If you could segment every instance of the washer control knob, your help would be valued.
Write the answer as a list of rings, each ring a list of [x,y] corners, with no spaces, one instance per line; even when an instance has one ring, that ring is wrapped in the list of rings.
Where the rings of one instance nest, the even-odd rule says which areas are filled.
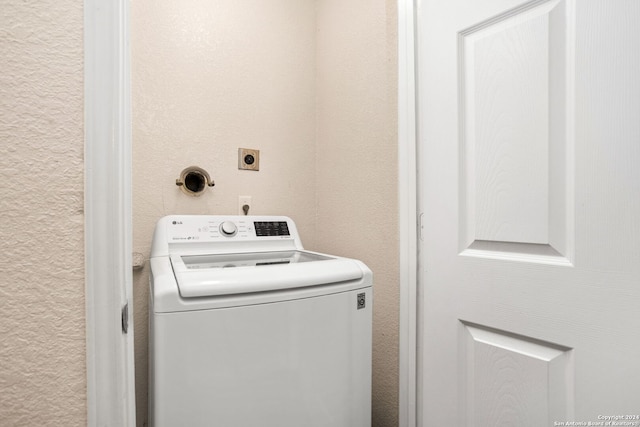
[[[230,237],[235,235],[237,232],[237,227],[234,222],[230,221],[226,221],[221,224],[219,228],[221,233],[226,236]]]

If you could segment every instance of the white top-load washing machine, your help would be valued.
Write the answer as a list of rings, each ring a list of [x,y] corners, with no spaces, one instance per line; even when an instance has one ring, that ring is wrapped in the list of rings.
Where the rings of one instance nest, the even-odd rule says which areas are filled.
[[[157,223],[151,253],[150,308],[150,356],[149,413],[151,426],[276,427],[371,427],[372,276],[371,272],[361,261],[304,251],[293,220],[286,217],[260,216],[181,216],[166,216]]]

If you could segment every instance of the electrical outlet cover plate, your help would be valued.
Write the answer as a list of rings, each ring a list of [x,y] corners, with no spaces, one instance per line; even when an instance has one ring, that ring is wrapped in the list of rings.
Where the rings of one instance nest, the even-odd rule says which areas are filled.
[[[248,170],[259,171],[259,150],[243,148],[238,148],[238,169],[244,170]]]

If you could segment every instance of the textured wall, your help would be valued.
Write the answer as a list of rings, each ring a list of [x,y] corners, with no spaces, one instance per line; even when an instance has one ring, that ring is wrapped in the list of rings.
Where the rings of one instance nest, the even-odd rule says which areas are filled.
[[[153,230],[158,219],[167,214],[238,214],[238,195],[252,195],[253,214],[286,214],[295,220],[307,247],[315,245],[315,1],[311,0],[164,0],[160,1],[140,0],[132,3],[133,129],[133,166],[134,250],[148,257]],[[142,426],[146,419],[147,391],[147,331],[148,267],[134,274],[134,294],[138,425]],[[201,166],[211,174],[217,185],[198,198],[186,195],[174,184],[182,169],[191,165]],[[260,171],[238,171],[236,150],[240,147],[260,149]]]
[[[323,230],[317,236],[317,250],[360,258],[374,271],[373,401],[373,427],[398,426],[398,334],[399,300],[397,168],[397,7],[396,1],[370,0],[324,0],[318,2],[318,27],[317,62],[318,66],[317,103],[317,230]]]
[[[64,0],[28,2],[1,0],[0,5],[0,156],[0,212],[3,220],[0,229],[1,264],[0,293],[0,424],[8,426],[86,426],[86,410],[83,201],[83,2]]]

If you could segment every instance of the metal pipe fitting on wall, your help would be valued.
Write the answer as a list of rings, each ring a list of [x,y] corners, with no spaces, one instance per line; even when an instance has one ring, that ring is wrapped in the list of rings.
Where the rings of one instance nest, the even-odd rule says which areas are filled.
[[[181,172],[180,176],[176,181],[176,185],[186,194],[192,196],[198,196],[202,195],[207,187],[213,187],[215,184],[206,170],[196,166],[191,166],[186,168]]]

